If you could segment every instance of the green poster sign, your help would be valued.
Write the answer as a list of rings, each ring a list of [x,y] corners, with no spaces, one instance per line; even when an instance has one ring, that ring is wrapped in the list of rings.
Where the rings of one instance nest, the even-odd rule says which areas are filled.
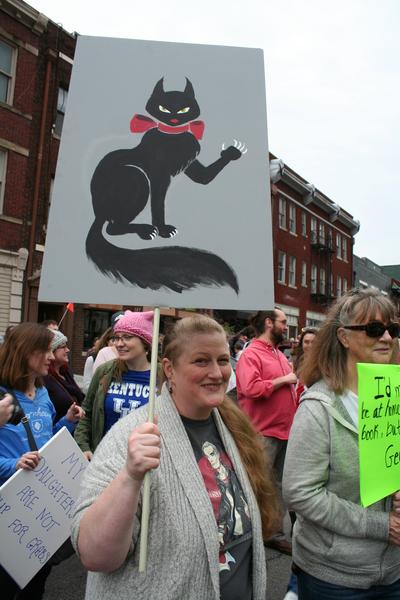
[[[368,506],[400,489],[400,365],[358,364],[359,428],[360,489],[361,502],[364,507]]]

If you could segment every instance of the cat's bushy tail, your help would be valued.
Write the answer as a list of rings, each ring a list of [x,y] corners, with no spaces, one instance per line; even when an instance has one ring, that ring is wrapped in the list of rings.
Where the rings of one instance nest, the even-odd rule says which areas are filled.
[[[237,294],[239,289],[236,275],[230,266],[219,257],[207,251],[194,248],[188,248],[177,246],[170,246],[137,250],[118,248],[106,240],[102,234],[103,220],[96,218],[89,231],[86,241],[86,252],[88,257],[103,274],[121,281],[125,280],[142,288],[149,288],[153,290],[164,288],[180,293],[198,286],[220,286],[229,285]]]

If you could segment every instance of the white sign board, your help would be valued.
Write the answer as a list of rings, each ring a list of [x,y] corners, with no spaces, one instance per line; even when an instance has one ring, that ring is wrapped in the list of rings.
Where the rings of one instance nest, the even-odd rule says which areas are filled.
[[[51,205],[39,294],[42,301],[253,310],[272,308],[274,295],[273,274],[271,209],[263,52],[259,49],[78,36]],[[105,86],[105,74],[111,77],[112,84]]]
[[[18,470],[0,489],[0,563],[22,589],[59,548],[70,535],[70,524],[79,490],[80,482],[83,472],[87,465],[87,461],[68,430],[64,427],[46,444],[40,450],[40,462],[34,471]]]

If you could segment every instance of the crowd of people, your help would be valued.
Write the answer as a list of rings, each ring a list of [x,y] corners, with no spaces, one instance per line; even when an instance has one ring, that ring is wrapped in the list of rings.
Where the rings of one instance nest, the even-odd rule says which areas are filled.
[[[400,599],[400,491],[365,508],[361,506],[358,461],[358,363],[399,364],[399,316],[389,298],[373,289],[349,291],[334,304],[319,329],[304,326],[287,357],[282,347],[288,332],[287,316],[277,307],[255,313],[247,327],[229,338],[220,323],[202,314],[182,319],[166,330],[159,356],[155,423],[148,421],[148,409],[153,312],[119,312],[87,358],[82,389],[77,385],[70,369],[68,341],[62,331],[26,322],[9,331],[0,350],[0,385],[4,396],[0,403],[0,482],[4,482],[18,469],[34,470],[39,461],[39,448],[65,424],[88,460],[72,524],[71,541],[87,573],[86,600],[117,599],[266,600],[265,545],[293,557],[293,567],[285,600]],[[3,568],[0,572],[2,598],[41,599],[52,564],[51,559],[22,591]],[[143,482],[147,472],[152,472],[148,540],[149,560],[145,574],[139,571]],[[289,510],[293,531],[285,531],[283,516]]]

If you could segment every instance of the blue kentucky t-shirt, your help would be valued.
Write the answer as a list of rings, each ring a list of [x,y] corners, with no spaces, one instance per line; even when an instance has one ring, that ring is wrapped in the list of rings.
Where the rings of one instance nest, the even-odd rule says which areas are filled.
[[[104,434],[121,418],[125,416],[134,410],[148,403],[149,397],[149,392],[150,370],[144,371],[134,371],[130,370],[122,373],[122,382],[114,381],[111,382],[104,401],[105,419],[105,423]]]

